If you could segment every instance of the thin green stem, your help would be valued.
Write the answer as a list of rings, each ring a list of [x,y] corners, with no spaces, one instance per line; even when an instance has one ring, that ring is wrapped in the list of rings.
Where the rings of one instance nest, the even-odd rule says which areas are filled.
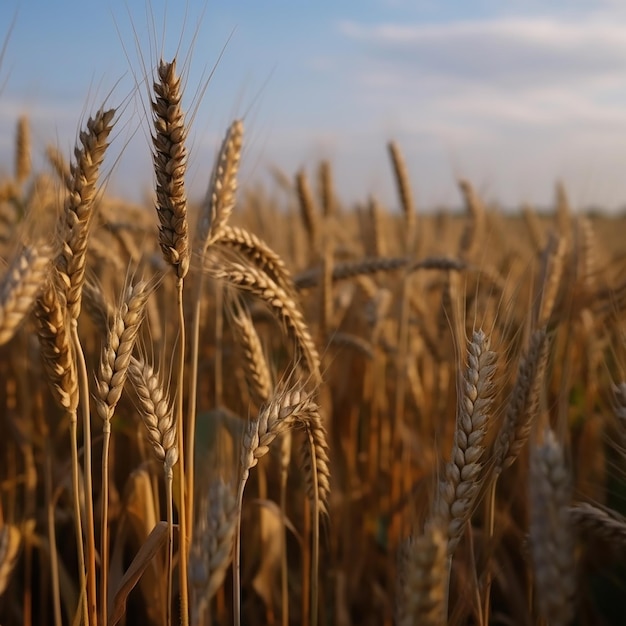
[[[95,536],[93,506],[91,431],[91,423],[89,401],[89,386],[88,377],[84,354],[78,334],[78,326],[76,318],[71,320],[71,334],[77,363],[81,410],[83,425],[84,492],[86,548],[87,560],[86,565],[87,569],[86,588],[89,622],[93,626],[97,626],[97,597]]]

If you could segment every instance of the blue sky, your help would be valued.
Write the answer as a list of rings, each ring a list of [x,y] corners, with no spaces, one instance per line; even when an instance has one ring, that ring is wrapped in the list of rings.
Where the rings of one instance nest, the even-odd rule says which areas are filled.
[[[371,193],[396,206],[385,142],[396,138],[405,153],[420,206],[458,206],[457,177],[468,177],[488,199],[514,208],[524,202],[545,206],[552,201],[555,179],[564,180],[575,206],[599,205],[612,210],[626,206],[626,3],[615,0],[507,0],[463,0],[242,1],[136,2],[117,0],[0,0],[0,41],[7,41],[0,69],[0,171],[12,170],[15,121],[22,112],[31,116],[35,152],[41,156],[47,144],[56,143],[69,156],[80,124],[105,101],[122,109],[109,155],[110,192],[137,200],[151,187],[151,163],[146,116],[147,91],[141,81],[162,54],[167,60],[176,54],[186,78],[185,104],[191,121],[189,183],[192,196],[201,197],[208,181],[214,154],[231,119],[243,116],[247,130],[241,184],[263,181],[271,186],[270,168],[275,165],[290,175],[305,166],[312,175],[320,158],[331,159],[339,192],[346,202],[363,200]],[[198,94],[215,68],[201,99]]]

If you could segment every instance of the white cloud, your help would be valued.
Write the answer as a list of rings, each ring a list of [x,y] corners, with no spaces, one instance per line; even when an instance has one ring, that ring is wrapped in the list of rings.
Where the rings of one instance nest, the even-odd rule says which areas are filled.
[[[582,19],[559,20],[547,18],[503,18],[435,24],[403,24],[387,23],[367,25],[352,21],[341,21],[337,26],[340,33],[361,47],[366,55],[389,68],[401,68],[414,74],[432,73],[478,83],[498,82],[502,85],[518,87],[528,84],[545,83],[604,78],[626,70],[626,21],[612,20],[604,16]]]

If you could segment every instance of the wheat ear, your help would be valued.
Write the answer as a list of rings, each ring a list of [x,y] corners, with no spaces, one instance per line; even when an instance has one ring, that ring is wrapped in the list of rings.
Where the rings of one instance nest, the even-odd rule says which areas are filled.
[[[542,443],[531,446],[530,481],[530,500],[531,504],[530,535],[531,550],[534,568],[537,601],[541,615],[552,626],[566,626],[572,622],[575,610],[574,597],[576,584],[575,573],[574,544],[570,512],[571,480],[565,462],[562,448],[557,441],[553,431],[547,429],[544,434]]]
[[[49,269],[52,252],[50,247],[42,243],[24,247],[9,267],[0,285],[0,345],[7,343],[13,337],[33,305],[44,283]]]
[[[275,314],[285,325],[288,333],[295,343],[299,354],[304,357],[305,365],[315,381],[321,380],[319,355],[304,319],[296,303],[287,293],[265,274],[257,268],[236,263],[224,262],[218,267],[210,267],[209,270],[214,278],[225,281],[234,286],[252,293],[268,304]]]
[[[251,317],[247,310],[236,299],[232,298],[232,305],[228,307],[229,317],[232,327],[244,352],[243,367],[250,390],[255,401],[260,405],[269,401],[273,386],[269,366],[260,340]]]
[[[206,199],[200,215],[198,243],[198,250],[203,256],[209,246],[220,237],[234,207],[237,188],[237,179],[243,140],[243,124],[241,120],[235,120],[229,128],[221,146],[213,172]]]
[[[241,470],[237,498],[237,514],[233,576],[233,613],[235,626],[240,626],[241,621],[240,564],[240,532],[244,490],[251,470],[268,451],[271,444],[277,437],[291,429],[298,420],[305,419],[313,410],[317,410],[315,404],[303,390],[297,387],[292,389],[286,389],[282,388],[276,391],[270,402],[261,409],[257,418],[250,420],[243,438],[240,459]]]
[[[483,469],[484,441],[491,415],[491,407],[495,391],[493,381],[496,368],[496,353],[489,349],[489,341],[483,331],[476,331],[468,345],[468,363],[461,384],[461,397],[459,403],[451,459],[445,466],[443,481],[440,486],[438,497],[440,517],[448,524],[448,554],[452,555],[460,539],[464,527],[470,516],[483,479]]]
[[[210,604],[211,599],[222,585],[231,561],[236,528],[237,504],[233,486],[220,479],[215,479],[210,482],[206,494],[202,496],[197,514],[196,528],[193,534],[193,540],[190,557],[190,577],[194,592],[192,607],[192,621],[194,625],[203,623],[202,619]]]
[[[156,179],[157,214],[160,222],[159,243],[165,259],[174,269],[178,278],[184,278],[189,268],[190,257],[187,212],[187,200],[184,181],[187,159],[185,141],[187,134],[181,103],[181,79],[176,72],[176,61],[168,62],[161,60],[157,72],[157,78],[153,84],[155,98],[152,104],[154,129],[153,140],[153,156]]]
[[[66,300],[71,319],[78,319],[81,306],[81,292],[85,274],[86,254],[91,223],[94,213],[93,205],[96,194],[99,173],[108,144],[107,140],[112,129],[115,109],[101,110],[87,122],[87,129],[79,134],[80,146],[76,146],[74,153],[75,161],[70,167],[70,175],[67,198],[64,205],[63,240],[62,250],[57,258],[57,267],[66,291]]]
[[[243,139],[243,123],[236,119],[231,125],[222,143],[213,172],[205,201],[200,212],[197,238],[194,247],[203,262],[208,248],[213,242],[224,234],[228,219],[234,207],[237,188],[237,179]],[[204,273],[200,272],[197,282],[191,332],[189,386],[187,416],[187,439],[185,447],[189,455],[186,487],[187,491],[190,495],[194,493],[195,456],[195,432],[200,324],[203,295]],[[216,357],[216,391],[220,390],[221,360],[219,353]],[[222,321],[222,310],[216,312],[216,336]],[[222,297],[221,287],[218,287],[220,297]],[[192,513],[190,508],[189,518],[191,523]]]
[[[426,525],[423,534],[408,539],[403,546],[400,556],[396,622],[398,626],[409,626],[416,624],[427,626],[439,626],[446,623],[445,604],[446,550],[447,552],[446,531],[434,522]]]
[[[107,624],[108,614],[108,577],[109,545],[108,497],[109,489],[109,455],[112,419],[123,390],[133,350],[144,315],[149,292],[147,282],[141,281],[133,286],[128,286],[121,306],[115,313],[110,325],[100,361],[96,384],[96,410],[103,421],[102,478],[101,498],[102,502],[101,553],[101,594],[103,623]]]
[[[61,407],[66,410],[70,421],[70,429],[72,468],[79,468],[78,453],[77,412],[79,401],[79,388],[76,359],[74,353],[71,336],[71,329],[63,294],[58,288],[54,280],[49,280],[46,284],[37,300],[35,313],[38,323],[38,333],[43,363],[53,395]],[[72,497],[79,572],[79,579],[81,586],[86,585],[85,556],[83,542],[79,476],[77,471],[72,471]],[[87,605],[83,602],[83,619],[87,618]]]
[[[528,439],[533,423],[539,409],[540,396],[545,374],[549,351],[549,340],[546,330],[542,328],[537,330],[532,334],[527,352],[520,360],[517,376],[506,411],[503,423],[497,438],[494,450],[495,459],[493,471],[497,474],[514,463],[523,447]]]
[[[167,393],[158,374],[151,365],[144,360],[131,357],[128,367],[128,376],[133,385],[139,400],[139,413],[147,431],[149,441],[157,459],[163,463],[166,493],[167,520],[168,530],[168,549],[166,566],[168,586],[166,623],[170,624],[172,620],[171,610],[173,590],[173,469],[178,460],[178,449],[176,439],[176,426],[174,422],[173,413]]]

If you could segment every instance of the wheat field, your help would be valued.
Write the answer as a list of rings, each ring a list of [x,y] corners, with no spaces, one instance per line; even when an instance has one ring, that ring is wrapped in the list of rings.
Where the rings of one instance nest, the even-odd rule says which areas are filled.
[[[334,189],[332,165],[324,160],[315,171],[276,172],[276,188],[271,193],[238,178],[245,128],[238,119],[226,130],[202,201],[188,199],[185,184],[188,129],[176,61],[154,65],[150,109],[155,187],[152,199],[143,207],[108,196],[102,166],[120,112],[114,108],[96,109],[81,130],[73,154],[30,143],[28,117],[16,120],[15,171],[0,180],[0,253],[5,261],[0,294],[0,624],[124,624],[527,625],[624,624],[626,516],[626,386],[624,218],[573,212],[565,189],[557,184],[553,212],[540,214],[529,205],[509,214],[487,204],[467,180],[458,181],[464,211],[423,214],[416,208],[400,145],[389,142],[389,174],[397,182],[399,211],[367,196],[356,206],[342,206]],[[46,151],[49,167],[32,172],[31,151]]]

